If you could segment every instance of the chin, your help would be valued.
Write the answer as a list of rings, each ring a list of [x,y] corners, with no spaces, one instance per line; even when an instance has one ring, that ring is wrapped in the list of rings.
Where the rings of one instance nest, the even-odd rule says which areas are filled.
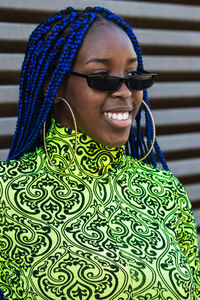
[[[125,145],[128,139],[128,136],[126,139],[120,140],[116,141],[118,140],[113,141],[113,143],[110,139],[108,142],[102,143],[103,144],[107,146],[112,148],[115,147],[120,147],[124,145],[124,143]]]

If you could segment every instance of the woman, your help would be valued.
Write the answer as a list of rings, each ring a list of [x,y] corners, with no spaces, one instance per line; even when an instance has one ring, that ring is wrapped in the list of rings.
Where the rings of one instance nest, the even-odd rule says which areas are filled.
[[[155,133],[152,117],[149,110],[146,89],[152,85],[155,79],[155,74],[144,71],[139,45],[131,29],[123,20],[104,8],[96,7],[79,11],[69,8],[58,13],[37,27],[30,37],[21,74],[19,115],[15,134],[7,162],[0,163],[0,194],[2,214],[1,265],[0,287],[6,299],[111,299],[115,300],[136,299],[199,299],[200,289],[198,250],[196,229],[190,203],[182,186],[167,169],[167,165],[156,141],[154,147],[165,170],[158,169],[152,149]],[[140,124],[142,101],[146,109],[147,147],[143,141]],[[135,118],[138,127],[135,135],[132,125]],[[150,158],[148,165],[144,152],[145,146]],[[124,143],[128,155],[124,155]],[[43,127],[43,142],[40,141]]]

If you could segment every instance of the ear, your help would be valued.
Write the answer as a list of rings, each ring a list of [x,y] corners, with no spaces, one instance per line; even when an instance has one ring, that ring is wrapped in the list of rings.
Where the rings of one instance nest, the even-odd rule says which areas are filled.
[[[44,96],[46,96],[48,89],[50,81],[51,78],[49,78],[46,82],[44,86],[43,91]]]
[[[57,97],[54,101],[54,104],[58,104],[61,100],[58,98]]]

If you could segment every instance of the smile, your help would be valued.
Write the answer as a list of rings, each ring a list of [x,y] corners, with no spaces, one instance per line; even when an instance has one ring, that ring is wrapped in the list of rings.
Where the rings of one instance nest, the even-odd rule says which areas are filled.
[[[129,116],[129,112],[113,112],[115,113],[109,112],[104,112],[104,115],[109,118],[115,120],[120,120],[118,121],[124,120],[128,120]]]

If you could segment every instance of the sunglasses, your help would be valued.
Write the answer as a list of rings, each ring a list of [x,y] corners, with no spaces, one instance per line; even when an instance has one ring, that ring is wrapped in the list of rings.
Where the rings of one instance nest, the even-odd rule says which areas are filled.
[[[116,92],[120,88],[124,81],[130,91],[138,90],[142,90],[150,88],[153,84],[157,76],[157,74],[155,73],[151,73],[143,70],[141,71],[134,72],[132,76],[128,76],[124,78],[113,76],[106,74],[96,74],[88,75],[70,71],[70,74],[75,76],[82,77],[87,79],[88,86],[95,90],[107,92]]]

